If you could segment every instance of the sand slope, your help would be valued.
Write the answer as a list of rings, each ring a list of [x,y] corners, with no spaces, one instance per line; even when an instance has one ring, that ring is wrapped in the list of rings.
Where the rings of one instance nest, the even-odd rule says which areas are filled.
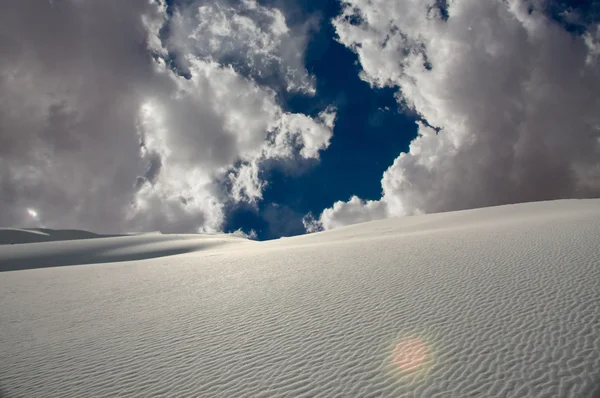
[[[203,245],[200,251],[136,261],[0,272],[0,394],[10,397],[87,397],[104,396],[251,397],[592,397],[600,390],[600,200],[573,200],[517,205],[367,223],[316,234],[267,242],[225,239],[214,245]],[[29,243],[37,260],[47,253],[57,257],[57,248],[74,242]],[[0,246],[0,261],[26,260],[26,252],[7,254]],[[136,251],[153,250],[151,242]]]
[[[74,240],[100,238],[104,237],[117,236],[119,235],[102,235],[80,230],[57,230],[42,228],[4,228],[0,227],[0,245],[17,244],[57,241]]]
[[[176,235],[147,234],[143,235],[122,236],[116,237],[81,238],[64,242],[38,242],[27,244],[10,245],[0,246],[0,272],[71,265],[78,265],[140,260],[161,257],[210,249],[223,244],[239,242],[248,240],[232,235]]]

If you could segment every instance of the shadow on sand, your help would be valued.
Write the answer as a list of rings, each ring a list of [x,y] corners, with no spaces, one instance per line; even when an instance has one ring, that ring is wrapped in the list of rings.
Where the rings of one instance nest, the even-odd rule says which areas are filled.
[[[10,397],[6,392],[4,388],[3,388],[1,384],[0,387],[0,398],[8,398]]]
[[[44,228],[31,228],[27,229],[19,228],[0,228],[0,245],[18,244],[43,242],[62,241],[110,237],[125,236],[116,234],[104,235],[93,233],[88,231],[71,229],[60,230],[56,230]]]
[[[169,256],[203,250],[223,244],[227,240],[215,238],[193,238],[189,237],[156,235],[157,236],[131,236],[112,238],[85,239],[66,242],[47,242],[16,245],[8,245],[0,246],[0,272],[61,266],[92,264],[140,260]]]
[[[599,380],[597,388],[594,391],[591,397],[592,398],[600,398],[600,382]]]

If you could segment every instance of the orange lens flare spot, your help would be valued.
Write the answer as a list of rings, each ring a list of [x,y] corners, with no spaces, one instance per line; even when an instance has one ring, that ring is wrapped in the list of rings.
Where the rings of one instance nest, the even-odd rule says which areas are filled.
[[[397,367],[403,371],[409,371],[417,370],[426,360],[428,352],[428,347],[420,338],[407,338],[399,341],[394,348],[392,355],[392,361]]]

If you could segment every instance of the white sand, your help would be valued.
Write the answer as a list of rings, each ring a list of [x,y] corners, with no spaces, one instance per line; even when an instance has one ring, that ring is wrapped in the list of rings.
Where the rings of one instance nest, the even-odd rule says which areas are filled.
[[[144,236],[0,246],[0,269],[24,269],[0,273],[0,397],[104,397],[109,396],[230,397],[497,397],[592,397],[600,391],[600,200],[572,200],[508,206],[368,223],[327,232],[268,242],[255,242],[229,236]]]

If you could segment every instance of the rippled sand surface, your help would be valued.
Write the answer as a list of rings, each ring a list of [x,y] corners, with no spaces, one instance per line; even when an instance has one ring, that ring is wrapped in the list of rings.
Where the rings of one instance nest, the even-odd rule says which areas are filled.
[[[120,237],[0,246],[0,309],[0,397],[10,397],[354,397],[595,397],[600,391],[600,200],[572,200],[516,205],[372,222],[321,233],[266,242],[254,242],[232,237]]]

